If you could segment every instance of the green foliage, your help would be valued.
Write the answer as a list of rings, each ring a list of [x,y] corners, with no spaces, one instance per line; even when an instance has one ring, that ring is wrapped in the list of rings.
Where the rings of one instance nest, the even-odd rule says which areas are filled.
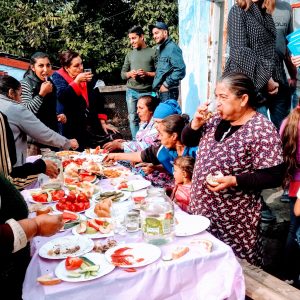
[[[61,0],[0,0],[0,51],[28,58],[36,51],[45,51],[50,55],[53,63],[58,66],[58,53],[68,48],[79,52],[84,60],[86,66],[92,67],[94,71],[108,84],[121,83],[120,72],[125,55],[130,48],[127,36],[128,29],[136,24],[141,25],[149,36],[148,26],[161,17],[169,25],[171,36],[178,41],[177,22],[178,24],[177,1],[165,0],[104,0],[100,1],[92,0],[75,0],[71,1]],[[154,46],[152,39],[148,36],[148,45]]]

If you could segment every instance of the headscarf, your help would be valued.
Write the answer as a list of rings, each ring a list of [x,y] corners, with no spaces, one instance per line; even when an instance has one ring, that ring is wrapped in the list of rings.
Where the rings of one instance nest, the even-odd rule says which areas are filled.
[[[181,114],[182,112],[180,107],[177,101],[173,99],[169,99],[169,100],[159,104],[155,110],[153,116],[153,118],[158,119],[163,119],[168,116],[170,115],[177,114]]]

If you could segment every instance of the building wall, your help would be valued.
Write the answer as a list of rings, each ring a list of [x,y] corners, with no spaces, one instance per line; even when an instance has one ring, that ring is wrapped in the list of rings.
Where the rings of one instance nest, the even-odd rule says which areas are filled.
[[[0,70],[9,73],[7,74],[17,79],[18,80],[19,80],[23,79],[23,76],[26,71],[27,70],[17,69],[13,67],[8,66],[0,64]]]

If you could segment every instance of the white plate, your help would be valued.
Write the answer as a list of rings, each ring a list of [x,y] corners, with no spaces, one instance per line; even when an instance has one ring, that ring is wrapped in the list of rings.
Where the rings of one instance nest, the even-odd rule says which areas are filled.
[[[32,198],[32,194],[37,193],[46,193],[47,191],[48,190],[43,190],[40,188],[36,188],[38,189],[32,189],[28,190],[28,196],[26,197],[26,201],[27,200],[32,203],[45,204],[50,204],[58,202],[59,201],[54,201],[52,200],[48,202],[49,201],[45,202],[40,202],[36,201]],[[50,190],[52,191],[51,188]],[[48,191],[49,193],[49,190]]]
[[[67,276],[68,272],[65,267],[65,260],[59,263],[55,270],[55,273],[57,277],[64,281],[71,282],[79,282],[92,280],[103,276],[113,271],[115,267],[115,266],[109,263],[105,258],[103,254],[99,253],[88,253],[84,255],[84,256],[93,262],[98,265],[100,265],[100,268],[97,275],[95,276],[91,276],[88,278],[84,278],[84,275],[78,278],[72,278]]]
[[[118,190],[116,191],[121,192],[124,194],[120,199],[121,200],[115,201],[113,201],[113,203],[117,203],[122,202],[128,199],[129,199],[130,195],[131,197],[131,192]],[[100,195],[98,194],[101,194],[106,192],[110,192],[108,191],[103,191],[99,193],[98,193],[94,195],[93,194],[92,201],[94,201],[96,203],[100,202],[95,199]]]
[[[161,255],[161,251],[160,248],[154,245],[146,243],[127,243],[129,244],[124,244],[109,249],[105,252],[105,256],[107,260],[111,263],[112,263],[112,259],[111,257],[113,253],[117,250],[121,248],[127,247],[132,248],[125,251],[124,250],[124,254],[128,254],[133,255],[133,258],[128,258],[129,261],[130,259],[133,263],[129,265],[118,266],[120,267],[127,268],[131,268],[142,267],[152,263],[159,259]],[[143,260],[139,262],[137,260],[139,259],[143,259]]]
[[[91,239],[95,239],[109,237],[114,235],[114,231],[113,229],[108,233],[104,234],[99,232],[99,231],[96,233],[92,234],[80,233],[82,234],[77,233],[76,229],[78,225],[72,228],[72,233],[75,235],[85,237]],[[112,223],[112,219],[111,218],[110,223]]]
[[[39,250],[39,255],[44,258],[53,259],[63,259],[68,257],[69,256],[74,257],[82,255],[87,253],[92,250],[94,246],[94,242],[90,239],[84,237],[78,236],[64,236],[66,237],[62,237],[54,239],[48,242],[42,246]],[[58,247],[62,248],[60,249],[65,249],[69,247],[73,247],[78,246],[76,245],[80,246],[79,250],[71,254],[67,254],[51,255],[48,254],[48,251],[53,250]]]
[[[197,215],[176,215],[176,220],[177,218],[178,223],[175,227],[175,235],[180,237],[181,236],[188,236],[197,234],[207,229],[210,225],[210,220],[207,218],[203,216]]]
[[[151,186],[151,182],[146,180],[140,179],[142,180],[137,179],[135,180],[131,180],[127,182],[128,188],[129,189],[124,189],[125,191],[129,191],[133,192],[139,190],[144,189],[150,186]],[[123,190],[122,188],[121,190]]]

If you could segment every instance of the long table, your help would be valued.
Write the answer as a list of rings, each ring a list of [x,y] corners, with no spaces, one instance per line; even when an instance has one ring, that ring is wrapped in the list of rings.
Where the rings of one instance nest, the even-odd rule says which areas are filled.
[[[109,299],[113,300],[134,299],[166,299],[170,300],[197,299],[217,300],[222,299],[245,299],[245,286],[242,268],[236,259],[232,249],[206,231],[195,235],[183,237],[175,237],[171,243],[161,246],[162,256],[172,251],[176,245],[188,246],[190,250],[187,254],[177,260],[163,261],[161,256],[156,262],[144,267],[137,268],[137,272],[129,273],[117,267],[110,273],[102,277],[90,281],[74,283],[65,282],[52,286],[43,286],[36,282],[37,277],[46,274],[53,273],[60,260],[52,260],[41,258],[38,253],[40,247],[54,237],[35,237],[32,242],[32,259],[27,271],[23,287],[23,296],[25,300],[47,299],[51,300],[68,299],[76,300],[89,299]],[[143,242],[142,233],[137,232],[124,235],[115,234],[112,238],[119,243],[138,242]],[[200,238],[213,242],[213,248],[211,253],[205,253],[194,241]],[[71,235],[71,228],[54,236],[59,237]],[[99,183],[107,188],[108,183],[104,180]],[[186,214],[177,208],[176,214]],[[29,191],[23,191],[24,196]]]

